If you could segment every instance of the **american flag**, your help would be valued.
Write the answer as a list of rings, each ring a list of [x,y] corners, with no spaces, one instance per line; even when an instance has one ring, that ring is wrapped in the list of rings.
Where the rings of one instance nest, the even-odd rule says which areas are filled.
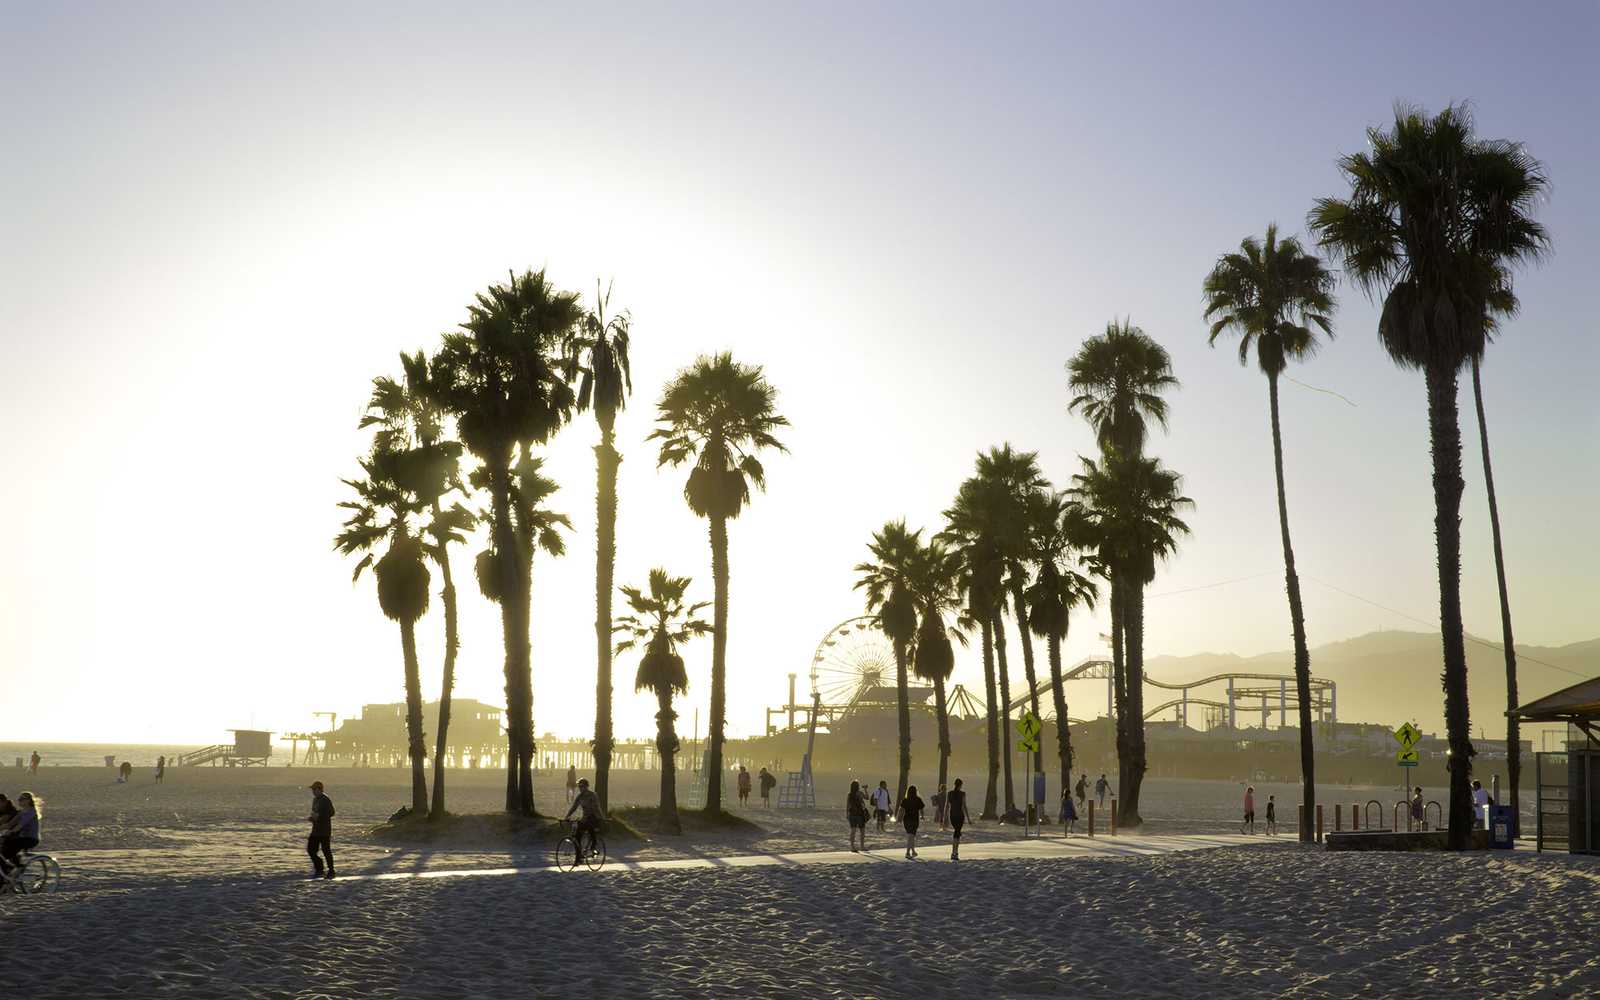
[[[1099,633],[1099,640],[1103,642],[1108,643],[1112,642],[1112,639],[1110,635],[1103,633]]]

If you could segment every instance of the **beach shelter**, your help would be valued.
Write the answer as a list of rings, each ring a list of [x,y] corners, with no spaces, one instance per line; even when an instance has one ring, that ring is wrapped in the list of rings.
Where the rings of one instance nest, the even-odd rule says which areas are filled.
[[[1600,854],[1600,679],[1594,677],[1521,706],[1507,715],[1523,722],[1564,723],[1568,726],[1567,749],[1561,753],[1535,753],[1537,790],[1538,848],[1565,848],[1572,853]]]

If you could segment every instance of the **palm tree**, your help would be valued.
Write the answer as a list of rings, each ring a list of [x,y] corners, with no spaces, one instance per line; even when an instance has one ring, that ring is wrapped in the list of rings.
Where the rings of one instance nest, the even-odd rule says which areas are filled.
[[[506,598],[500,601],[505,659],[508,755],[506,811],[532,813],[532,759],[533,755],[531,648],[531,584],[520,561],[511,510],[512,462],[520,450],[524,460],[531,445],[544,443],[571,419],[576,397],[567,381],[572,331],[583,315],[576,295],[555,289],[543,272],[528,271],[478,294],[460,333],[446,336],[440,360],[454,379],[440,394],[443,409],[455,417],[462,443],[481,463],[491,502],[489,510],[496,591]]]
[[[1003,670],[999,677],[1003,694],[996,698],[996,663],[998,651],[1003,645],[1003,631],[997,627],[1004,598],[1002,583],[1004,563],[994,515],[999,506],[993,501],[992,484],[974,477],[964,481],[951,508],[943,512],[948,527],[936,537],[956,550],[961,564],[961,589],[965,598],[967,614],[979,625],[982,643],[986,696],[988,775],[982,819],[998,819],[997,784],[1004,763],[1007,812],[1014,807],[1009,753],[1001,753],[1001,704],[1009,704],[1009,690]]]
[[[584,360],[576,405],[581,412],[592,407],[601,431],[601,442],[595,449],[597,461],[596,616],[597,662],[595,756],[595,790],[603,811],[608,807],[609,773],[613,750],[611,621],[617,503],[617,478],[621,457],[614,446],[616,415],[624,410],[631,387],[629,352],[631,318],[627,310],[605,317],[610,292],[600,293],[597,280],[596,306],[584,314],[577,346]]]
[[[948,782],[948,762],[951,751],[946,685],[955,668],[951,632],[965,647],[967,640],[961,629],[971,622],[960,615],[962,563],[958,553],[948,549],[937,538],[924,545],[918,544],[910,561],[907,584],[920,617],[913,659],[913,670],[917,676],[933,684],[939,732],[939,788]],[[946,614],[955,616],[954,629],[945,625]]]
[[[1180,494],[1181,476],[1161,467],[1158,459],[1125,454],[1113,445],[1098,463],[1082,458],[1084,472],[1073,477],[1074,520],[1082,523],[1099,548],[1099,558],[1111,568],[1113,589],[1113,625],[1123,634],[1126,650],[1125,685],[1119,696],[1119,818],[1128,827],[1140,825],[1139,795],[1146,766],[1143,699],[1143,655],[1144,587],[1154,579],[1156,562],[1175,551],[1177,534],[1188,534],[1187,525],[1176,515],[1179,510],[1193,506],[1193,502]]]
[[[1071,503],[1064,494],[1053,493],[1033,503],[1033,560],[1040,566],[1036,580],[1024,596],[1030,612],[1029,624],[1034,633],[1046,639],[1057,725],[1057,739],[1063,792],[1070,787],[1074,758],[1067,705],[1063,686],[1061,645],[1067,639],[1070,615],[1078,605],[1093,607],[1098,597],[1098,589],[1092,580],[1071,568],[1077,558],[1076,554],[1087,542],[1085,527],[1073,516]]]
[[[1509,268],[1542,258],[1549,250],[1549,234],[1530,216],[1548,188],[1542,169],[1518,144],[1476,138],[1469,108],[1454,105],[1435,115],[1400,104],[1391,129],[1368,128],[1370,151],[1340,158],[1339,165],[1352,184],[1349,199],[1319,198],[1308,220],[1320,243],[1341,257],[1347,274],[1371,296],[1384,295],[1377,334],[1389,356],[1400,367],[1422,370],[1427,391],[1435,502],[1446,728],[1452,759],[1448,847],[1466,849],[1473,817],[1470,787],[1472,755],[1460,589],[1460,502],[1463,488],[1457,391],[1460,368],[1482,355],[1491,332],[1494,315],[1514,308]]]
[[[672,709],[672,695],[687,692],[688,678],[683,659],[675,650],[679,644],[712,631],[712,626],[694,616],[710,602],[685,607],[684,595],[692,579],[685,577],[670,577],[664,568],[650,570],[648,596],[639,587],[619,587],[635,614],[619,618],[614,627],[616,633],[631,636],[615,645],[617,656],[634,648],[641,640],[647,644],[636,677],[635,691],[649,689],[658,696],[658,731],[656,743],[661,763],[660,801],[657,820],[657,833],[682,834],[675,789],[675,756],[680,746],[673,726],[678,714]]]
[[[1285,491],[1279,411],[1278,380],[1289,360],[1307,360],[1320,347],[1313,325],[1331,338],[1334,279],[1317,256],[1305,252],[1293,236],[1279,242],[1276,224],[1270,224],[1263,241],[1245,237],[1238,252],[1223,255],[1205,280],[1206,319],[1215,318],[1208,341],[1213,345],[1225,331],[1240,333],[1240,363],[1247,365],[1252,345],[1259,368],[1267,378],[1279,520],[1294,647],[1303,783],[1303,809],[1308,821],[1300,831],[1302,841],[1314,837],[1308,820],[1315,815],[1314,742],[1311,718],[1310,662],[1299,581],[1291,543]]]
[[[875,533],[867,548],[877,562],[865,562],[855,566],[855,572],[862,574],[854,589],[866,588],[867,610],[876,614],[882,629],[894,647],[898,698],[899,768],[896,801],[903,797],[908,784],[911,760],[911,739],[907,672],[912,649],[917,638],[918,615],[911,589],[915,558],[920,548],[921,530],[909,532],[903,519],[886,523],[882,530]]]
[[[694,365],[681,369],[664,388],[656,404],[658,426],[646,440],[661,439],[658,466],[692,464],[683,495],[693,514],[709,520],[715,602],[709,735],[705,767],[707,778],[706,812],[721,812],[722,762],[726,709],[726,658],[728,595],[727,521],[738,516],[751,497],[751,488],[765,490],[765,474],[756,452],[769,448],[788,453],[773,433],[790,422],[775,410],[777,391],[764,377],[761,367],[736,363],[728,351],[714,356],[700,356]]]
[[[358,500],[341,502],[339,506],[353,511],[334,541],[334,548],[344,556],[366,553],[353,572],[352,583],[358,581],[362,572],[371,566],[376,582],[381,612],[400,626],[407,707],[408,754],[412,764],[412,813],[425,813],[428,806],[424,766],[426,754],[422,724],[420,673],[416,649],[414,626],[428,608],[430,576],[425,562],[423,542],[412,529],[410,519],[418,515],[421,506],[412,492],[404,488],[395,475],[401,453],[376,447],[361,463],[366,479],[341,480],[357,492]],[[376,558],[371,550],[387,542],[387,550]]]
[[[436,402],[439,392],[451,379],[419,351],[414,355],[401,354],[402,382],[385,376],[377,378],[361,427],[377,426],[378,447],[405,451],[410,457],[403,465],[420,501],[428,505],[430,519],[422,526],[425,553],[440,569],[443,584],[441,596],[444,611],[445,647],[434,761],[434,778],[430,816],[439,817],[445,813],[445,761],[456,661],[459,648],[458,611],[448,548],[450,543],[465,543],[465,533],[475,527],[476,519],[459,501],[445,509],[440,500],[451,492],[464,489],[459,476],[460,443],[443,439],[442,414]]]

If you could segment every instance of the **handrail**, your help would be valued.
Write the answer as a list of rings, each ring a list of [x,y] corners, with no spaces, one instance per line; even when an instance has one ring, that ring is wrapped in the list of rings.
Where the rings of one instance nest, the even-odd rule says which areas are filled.
[[[1363,808],[1363,825],[1368,829],[1372,828],[1370,813],[1371,807],[1375,805],[1380,809],[1380,824],[1381,818],[1382,803],[1378,800],[1372,799],[1367,802]]]
[[[1426,818],[1426,812],[1427,806],[1431,806],[1437,811],[1438,821],[1435,825],[1435,829],[1442,828],[1444,824],[1441,804],[1436,800],[1431,800],[1424,808],[1424,829],[1427,829]]]

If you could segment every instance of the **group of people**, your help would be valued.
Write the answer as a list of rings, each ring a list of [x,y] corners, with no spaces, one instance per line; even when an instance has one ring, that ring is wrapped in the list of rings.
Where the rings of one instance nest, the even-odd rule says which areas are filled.
[[[770,792],[777,786],[777,778],[763,765],[756,777],[756,782],[759,786],[762,807],[771,808]],[[745,765],[740,765],[736,781],[739,804],[747,808],[752,786],[752,778]]]
[[[862,788],[860,781],[852,781],[846,803],[846,816],[850,830],[850,850],[856,853],[870,850],[867,843],[867,823],[875,820],[878,831],[887,832],[886,825],[892,813],[894,820],[900,823],[906,835],[905,856],[909,860],[918,857],[917,840],[921,822],[929,805],[920,795],[916,784],[908,785],[905,793],[891,811],[892,796],[885,781],[880,781],[878,787],[870,792]],[[962,829],[970,818],[962,779],[956,779],[949,791],[942,783],[932,803],[941,830],[953,829],[951,859],[958,860]]]
[[[1255,834],[1255,817],[1254,790],[1253,786],[1247,786],[1245,797],[1243,822],[1241,826],[1241,833],[1250,834]],[[1276,811],[1274,795],[1269,794],[1265,811],[1265,820],[1266,834],[1271,835],[1276,835]]]
[[[32,792],[22,791],[14,804],[6,795],[0,794],[0,870],[9,875],[19,864],[19,856],[23,851],[30,850],[39,844],[41,802]]]

